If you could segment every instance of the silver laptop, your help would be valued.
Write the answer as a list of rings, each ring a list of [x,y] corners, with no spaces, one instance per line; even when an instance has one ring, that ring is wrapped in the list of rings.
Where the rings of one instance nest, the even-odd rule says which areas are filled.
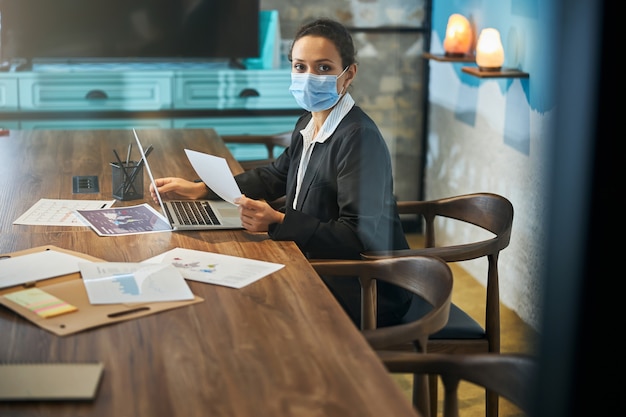
[[[157,196],[163,216],[175,231],[186,230],[241,229],[242,227],[238,210],[236,206],[228,202],[221,200],[163,200],[159,193],[143,147],[135,129],[132,129],[147,172]]]

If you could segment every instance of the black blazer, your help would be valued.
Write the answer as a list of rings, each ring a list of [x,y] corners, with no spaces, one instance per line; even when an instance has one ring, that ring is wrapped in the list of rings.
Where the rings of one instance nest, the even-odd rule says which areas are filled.
[[[315,143],[295,211],[293,207],[298,168],[303,148],[301,131],[311,119],[311,114],[307,113],[299,118],[295,126],[290,146],[270,165],[241,173],[235,179],[243,193],[250,198],[272,201],[286,195],[285,217],[283,223],[270,225],[269,234],[273,240],[293,240],[308,258],[330,258],[359,259],[361,251],[402,249],[409,248],[402,229],[393,192],[391,160],[387,146],[376,124],[358,106],[354,106],[340,123],[334,133],[323,143]]]

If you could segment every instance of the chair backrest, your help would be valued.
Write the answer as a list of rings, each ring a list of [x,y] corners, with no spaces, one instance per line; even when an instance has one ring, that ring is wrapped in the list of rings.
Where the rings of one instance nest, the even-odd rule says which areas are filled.
[[[474,259],[498,252],[507,247],[510,241],[513,218],[513,207],[510,201],[504,197],[494,193],[475,193],[427,201],[398,201],[398,209],[400,214],[416,214],[422,217],[424,222],[425,249],[419,249],[422,255],[430,255],[439,257],[448,262],[453,262]],[[449,218],[472,224],[493,233],[495,236],[476,242],[440,247],[436,246],[435,221],[437,217]],[[390,254],[397,255],[397,251],[389,252],[370,252],[364,254],[367,259],[385,257]]]
[[[444,388],[444,417],[459,417],[458,387],[460,381],[466,381],[484,388],[508,400],[525,413],[529,413],[532,407],[534,380],[537,370],[537,362],[535,358],[525,354],[516,354],[512,353],[504,354],[489,353],[481,354],[459,354],[455,355],[431,353],[425,354],[417,354],[410,352],[388,351],[380,351],[379,355],[389,372],[437,375],[441,378]]]
[[[290,145],[292,132],[283,132],[283,133],[263,135],[223,135],[222,138],[226,144],[239,144],[244,145],[257,144],[264,145],[266,149],[266,153],[265,157],[251,160],[240,160],[239,162],[244,169],[245,170],[249,170],[259,166],[263,166],[268,164],[275,160],[276,157],[275,152],[276,147],[286,148]]]
[[[266,153],[264,158],[237,160],[245,171],[267,165],[276,159],[275,151],[276,147],[285,148],[289,147],[291,142],[292,132],[290,131],[276,134],[260,135],[242,134],[244,135],[223,135],[222,139],[226,144],[243,145],[264,145]],[[284,206],[285,202],[285,195],[275,200],[268,203],[274,208],[278,210]]]
[[[358,277],[362,291],[362,300],[361,304],[362,314],[361,329],[373,348],[377,349],[410,342],[419,342],[418,349],[425,351],[428,336],[444,327],[447,322],[451,300],[453,278],[451,271],[447,264],[435,257],[413,256],[366,261],[360,260],[310,260],[311,264],[318,274],[339,277]],[[395,326],[376,328],[376,280],[384,281],[405,289],[427,301],[433,307],[428,313],[413,322]]]
[[[427,345],[429,336],[443,328],[448,320],[451,302],[453,280],[452,273],[448,265],[440,259],[432,257],[417,256],[370,260],[311,260],[311,264],[318,274],[336,277],[358,278],[361,285],[362,294],[361,305],[362,319],[361,326],[363,334],[374,349],[383,349],[392,346],[411,343],[418,352],[427,352]],[[376,284],[379,280],[401,287],[420,297],[432,306],[432,309],[422,316],[406,323],[376,328]],[[416,408],[426,414],[430,409],[430,397],[426,376],[414,377],[413,394],[413,402]]]

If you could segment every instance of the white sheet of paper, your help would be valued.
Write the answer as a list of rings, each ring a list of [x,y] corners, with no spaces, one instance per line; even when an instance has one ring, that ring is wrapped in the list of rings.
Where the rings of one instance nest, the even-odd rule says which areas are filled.
[[[85,210],[109,208],[114,204],[115,200],[74,200],[48,199],[42,198],[18,218],[12,224],[31,225],[66,226],[86,226],[74,213],[74,210],[85,209]]]
[[[39,252],[0,260],[0,288],[32,282],[69,274],[79,272],[79,268],[78,264],[86,262],[86,259],[61,252],[52,250],[46,250]]]
[[[195,171],[206,185],[220,197],[224,200],[229,202],[235,204],[234,200],[242,195],[240,190],[225,159],[223,158],[191,150],[185,149],[186,154]]]
[[[280,264],[202,251],[180,248],[176,248],[143,262],[156,262],[169,263],[179,269],[183,277],[190,280],[236,288],[241,288],[254,282],[284,267],[284,265]]]
[[[178,270],[168,263],[158,264],[139,263],[125,262],[94,262],[92,263],[80,263],[79,267],[89,299],[92,304],[109,304],[147,302],[167,301],[190,300],[194,297],[188,285]]]

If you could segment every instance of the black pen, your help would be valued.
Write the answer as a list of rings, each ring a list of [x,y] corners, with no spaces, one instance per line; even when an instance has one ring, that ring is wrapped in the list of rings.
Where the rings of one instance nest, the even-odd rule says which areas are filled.
[[[129,180],[131,184],[134,183],[135,180],[138,174],[142,168],[145,162],[144,161],[144,157],[142,157],[142,158],[138,164],[134,168],[132,172]],[[149,145],[144,152],[145,157],[146,159],[153,149],[153,145]],[[130,188],[130,184],[129,186],[128,184],[126,188]]]
[[[146,149],[144,153],[146,158],[147,158],[153,149],[153,146],[151,145],[149,145]]]

